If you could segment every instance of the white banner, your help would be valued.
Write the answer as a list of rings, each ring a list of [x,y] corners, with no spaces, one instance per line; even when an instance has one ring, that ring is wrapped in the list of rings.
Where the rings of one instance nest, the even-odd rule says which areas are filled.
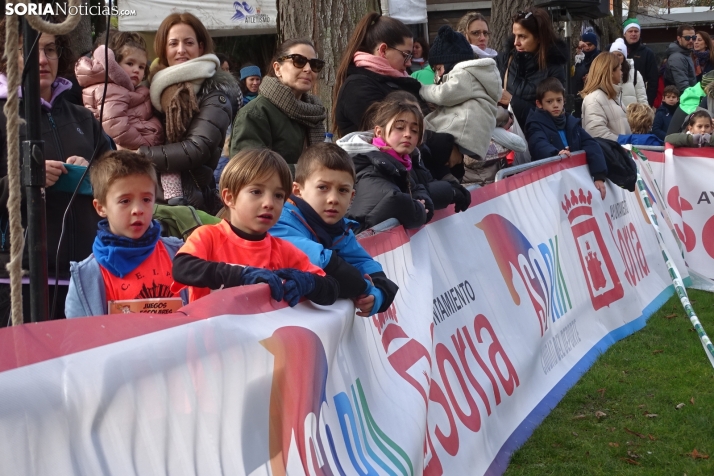
[[[681,241],[688,267],[694,273],[710,280],[714,279],[714,185],[714,150],[707,148],[681,148],[673,149],[668,146],[665,152],[645,152],[649,165],[653,172],[653,177],[660,189],[672,222],[672,227]],[[696,280],[696,287],[714,291],[714,283]]]
[[[350,301],[323,308],[305,301],[293,309],[270,300],[266,285],[223,290],[186,307],[177,315],[104,316],[0,329],[0,474],[103,474],[410,475],[501,474],[515,450],[602,352],[617,340],[639,329],[671,294],[671,283],[653,232],[644,217],[636,195],[610,186],[604,201],[597,194],[581,154],[566,161],[534,169],[473,192],[473,207],[463,213],[440,212],[427,227],[407,233],[401,227],[366,238],[363,243],[401,288],[390,310],[368,319],[356,317]]]
[[[275,0],[223,1],[219,0],[183,1],[179,3],[171,0],[122,0],[120,7],[123,11],[133,11],[135,15],[119,16],[119,31],[155,32],[161,23],[170,13],[190,12],[200,19],[212,36],[232,36],[266,34],[277,33],[277,9]]]

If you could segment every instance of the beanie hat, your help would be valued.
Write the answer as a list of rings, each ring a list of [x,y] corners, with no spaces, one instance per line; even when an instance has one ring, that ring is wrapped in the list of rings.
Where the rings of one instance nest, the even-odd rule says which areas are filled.
[[[241,69],[240,72],[240,79],[241,81],[248,77],[252,76],[256,76],[260,78],[262,78],[260,69],[258,66],[252,65],[251,66],[247,66]]]
[[[597,45],[597,37],[595,33],[591,32],[586,32],[588,33],[584,33],[581,37],[581,41],[593,44],[593,45]]]
[[[625,34],[628,30],[632,28],[636,28],[637,30],[641,29],[637,19],[635,18],[628,18],[623,24],[623,34]]]
[[[622,38],[617,38],[612,44],[609,51],[612,53],[616,52],[620,52],[626,59],[627,57],[627,46]]]
[[[455,64],[459,62],[475,59],[475,55],[471,46],[465,36],[455,31],[449,25],[444,25],[439,29],[436,37],[429,51],[429,63],[433,65],[440,65]]]
[[[710,71],[702,76],[701,83],[700,81],[702,89],[705,89],[708,85],[714,81],[714,71]]]

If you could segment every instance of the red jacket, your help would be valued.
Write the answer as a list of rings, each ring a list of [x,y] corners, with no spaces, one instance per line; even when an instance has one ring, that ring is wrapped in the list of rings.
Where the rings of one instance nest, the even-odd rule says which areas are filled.
[[[113,51],[109,49],[109,81],[103,115],[102,125],[105,132],[122,148],[135,150],[142,146],[156,146],[164,143],[164,134],[162,125],[158,118],[154,117],[148,88],[144,86],[134,87],[128,75],[115,60]],[[105,55],[104,46],[100,46],[93,52],[93,59],[81,57],[74,67],[78,82],[83,88],[83,104],[90,109],[98,120],[104,87],[105,69],[104,63]]]

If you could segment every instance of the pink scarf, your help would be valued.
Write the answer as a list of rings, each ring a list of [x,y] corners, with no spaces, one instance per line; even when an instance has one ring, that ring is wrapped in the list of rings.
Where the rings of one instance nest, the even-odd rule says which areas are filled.
[[[406,154],[402,155],[399,154],[381,138],[377,137],[373,137],[372,144],[380,149],[380,151],[388,154],[396,159],[405,166],[407,171],[412,170],[412,161],[410,156]]]
[[[365,68],[375,73],[392,77],[406,77],[410,76],[406,72],[396,70],[391,66],[386,58],[379,57],[368,53],[358,51],[354,55],[353,61],[356,66]]]

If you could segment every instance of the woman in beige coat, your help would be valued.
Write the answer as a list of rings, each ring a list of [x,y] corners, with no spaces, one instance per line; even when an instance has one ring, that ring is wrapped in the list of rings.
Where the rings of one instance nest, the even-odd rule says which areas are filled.
[[[622,76],[620,59],[612,53],[601,53],[593,62],[584,89],[580,93],[583,98],[582,112],[582,127],[592,136],[617,141],[618,135],[631,134],[626,114],[619,99],[621,93],[619,84]]]

